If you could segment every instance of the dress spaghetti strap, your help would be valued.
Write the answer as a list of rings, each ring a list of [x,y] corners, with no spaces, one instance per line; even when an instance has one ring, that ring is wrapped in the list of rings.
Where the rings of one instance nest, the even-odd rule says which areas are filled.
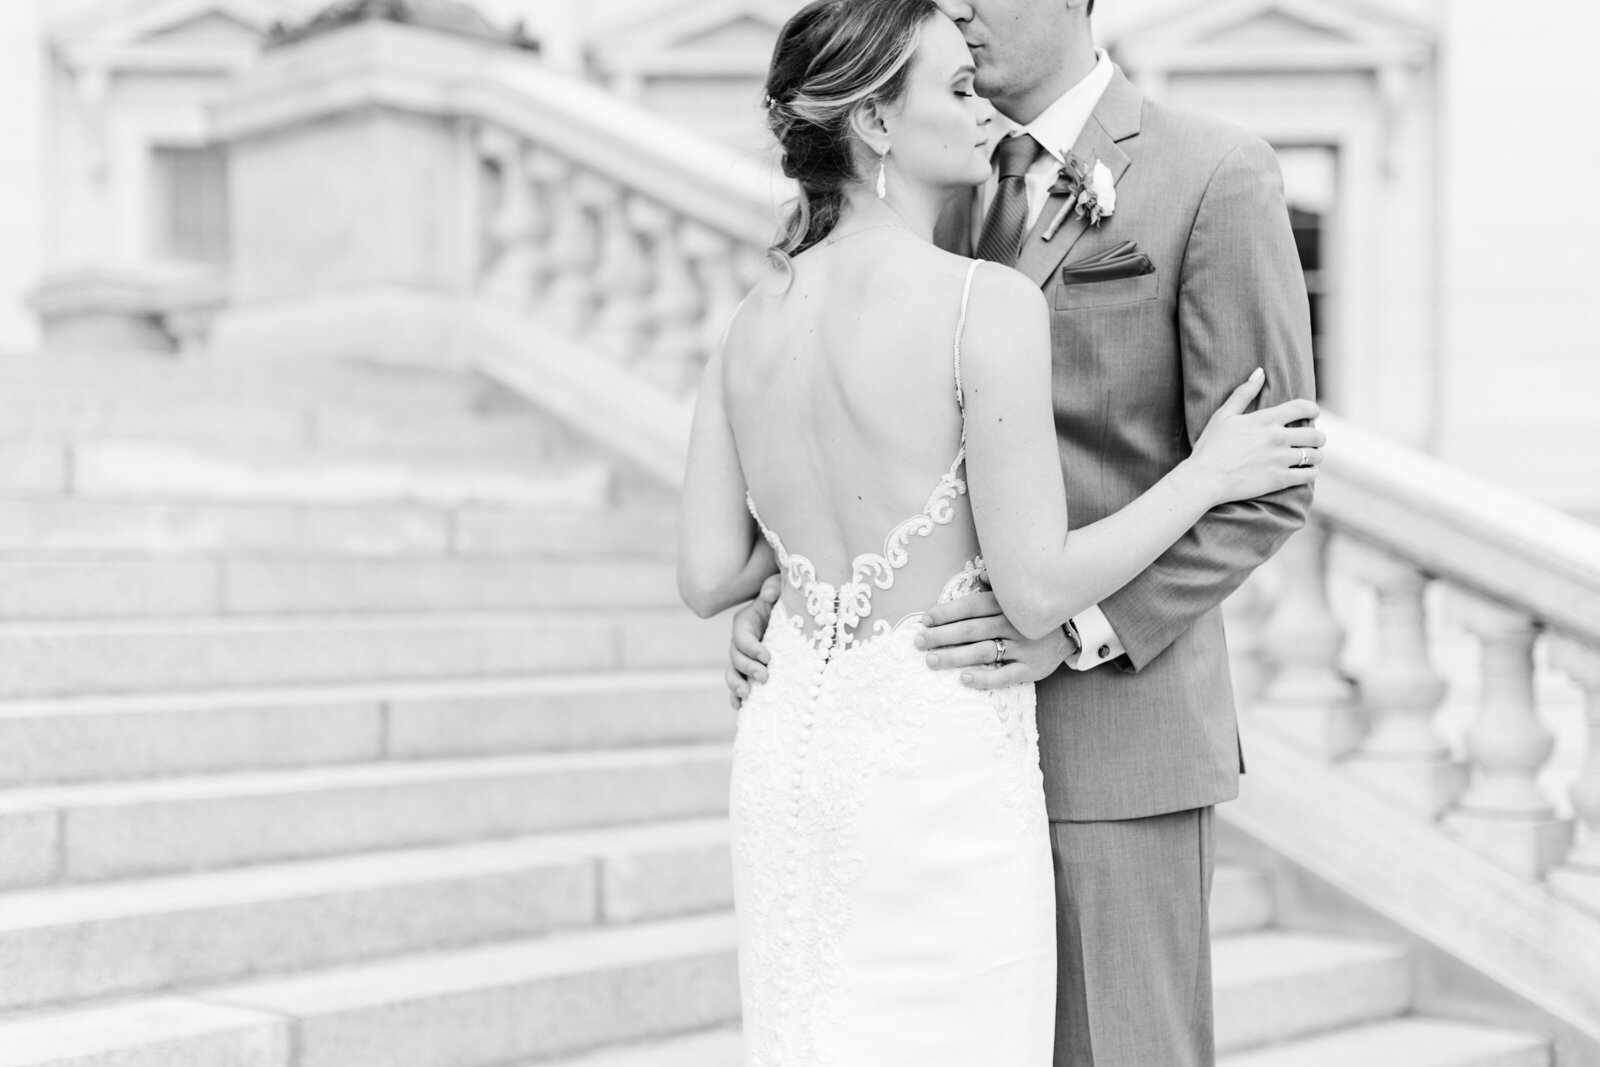
[[[961,378],[961,344],[967,319],[971,291],[974,277],[977,269],[982,260],[973,260],[968,269],[965,279],[961,300],[959,317],[955,334],[953,359],[954,367],[955,397],[958,405],[964,413],[964,399]]]

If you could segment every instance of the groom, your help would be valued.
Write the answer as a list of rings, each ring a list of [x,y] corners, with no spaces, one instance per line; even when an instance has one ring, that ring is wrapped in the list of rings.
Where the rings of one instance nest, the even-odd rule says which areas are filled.
[[[1313,395],[1308,304],[1273,151],[1238,127],[1146,100],[1092,42],[1092,0],[935,0],[962,30],[976,60],[978,91],[994,104],[1011,134],[997,144],[990,184],[947,210],[937,238],[947,249],[1010,264],[1040,285],[1053,311],[1054,405],[1070,517],[1080,527],[1121,509],[1182,460],[1214,411],[1257,365],[1267,370],[1261,406]],[[1219,604],[1306,520],[1310,490],[1295,488],[1268,498],[1217,507],[1141,576],[1046,639],[1028,642],[1003,617],[992,593],[934,608],[923,640],[933,667],[958,670],[1005,660],[997,669],[967,671],[962,679],[981,689],[1038,680],[1040,745],[1056,872],[1059,956],[1056,1067],[1203,1067],[1214,1062],[1208,909],[1214,858],[1213,805],[1236,796],[1242,763]],[[731,682],[738,700],[766,657],[759,643],[776,586],[735,619]],[[1075,189],[1088,187],[1100,210],[1062,213]]]

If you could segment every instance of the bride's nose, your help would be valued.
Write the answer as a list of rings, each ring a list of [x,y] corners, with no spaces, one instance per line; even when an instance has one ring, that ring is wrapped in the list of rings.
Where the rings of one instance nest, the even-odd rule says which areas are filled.
[[[945,16],[958,23],[969,21],[974,14],[970,3],[953,0],[935,0],[936,6]]]

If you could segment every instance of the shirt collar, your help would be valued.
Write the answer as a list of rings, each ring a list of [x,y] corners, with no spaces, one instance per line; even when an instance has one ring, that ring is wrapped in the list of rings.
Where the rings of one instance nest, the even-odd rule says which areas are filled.
[[[1002,129],[1002,136],[991,141],[991,158],[1000,141],[1016,132],[1028,132],[1063,165],[1113,78],[1114,67],[1107,52],[1100,48],[1096,65],[1089,74],[1055,100],[1030,124],[1019,126],[997,113],[994,121]]]

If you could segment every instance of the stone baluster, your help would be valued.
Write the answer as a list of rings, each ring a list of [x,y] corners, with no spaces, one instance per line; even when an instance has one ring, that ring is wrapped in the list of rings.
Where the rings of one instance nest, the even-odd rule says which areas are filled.
[[[537,302],[549,288],[555,276],[550,248],[555,229],[555,206],[563,202],[564,189],[571,176],[571,169],[560,156],[536,144],[532,144],[526,149],[525,164],[532,215],[531,226],[534,243],[539,252],[530,264],[529,290],[533,301]]]
[[[502,130],[486,127],[479,133],[479,151],[492,166],[497,177],[497,195],[486,223],[485,267],[480,290],[486,295],[522,306],[530,304],[536,296],[535,283],[540,274],[540,238],[537,207],[528,170],[528,151],[524,141]]]
[[[747,288],[740,281],[736,242],[701,225],[685,221],[680,228],[679,235],[684,253],[694,265],[695,273],[702,286],[704,304],[700,322],[701,346],[707,353],[719,342]]]
[[[595,279],[599,309],[593,323],[589,341],[601,352],[625,363],[643,360],[649,324],[648,299],[653,282],[649,252],[629,213],[631,194],[613,182],[592,174],[583,183],[579,193],[594,212],[599,226],[599,255]]]
[[[1376,549],[1355,548],[1348,556],[1351,571],[1375,590],[1377,601],[1377,662],[1360,676],[1360,693],[1371,720],[1369,735],[1350,764],[1351,770],[1411,809],[1433,818],[1456,802],[1466,784],[1466,765],[1452,758],[1448,746],[1436,730],[1433,718],[1446,693],[1446,682],[1432,666],[1429,652],[1426,601],[1429,579],[1409,563]]]
[[[598,255],[596,221],[590,208],[581,195],[579,184],[580,172],[564,161],[551,160],[549,180],[542,183],[550,225],[544,258],[549,277],[537,305],[539,311],[551,324],[575,337],[580,336],[588,327],[594,315],[597,299],[594,269]]]
[[[693,388],[709,352],[703,323],[708,303],[705,289],[684,246],[680,221],[664,208],[640,201],[639,223],[651,235],[656,283],[649,309],[654,329],[645,373],[673,393],[683,393]]]
[[[1600,647],[1568,637],[1558,637],[1551,643],[1551,664],[1568,675],[1582,688],[1588,728],[1587,745],[1582,771],[1571,788],[1572,807],[1583,828],[1578,842],[1563,864],[1551,871],[1550,878],[1555,885],[1577,896],[1593,909],[1600,911]]]
[[[1528,878],[1539,879],[1564,855],[1571,844],[1571,820],[1556,818],[1554,807],[1538,783],[1537,775],[1553,751],[1554,737],[1539,719],[1535,702],[1533,650],[1538,631],[1538,623],[1521,611],[1461,593],[1457,599],[1464,625],[1481,642],[1481,692],[1476,717],[1465,734],[1472,781],[1446,822],[1463,837]]]
[[[1307,750],[1328,758],[1342,757],[1359,743],[1362,731],[1351,682],[1340,672],[1339,660],[1345,637],[1342,626],[1332,612],[1327,595],[1327,561],[1330,536],[1327,527],[1314,518],[1286,543],[1276,559],[1280,585],[1276,603],[1268,618],[1263,645],[1275,671],[1256,708],[1258,723],[1286,736]]]

